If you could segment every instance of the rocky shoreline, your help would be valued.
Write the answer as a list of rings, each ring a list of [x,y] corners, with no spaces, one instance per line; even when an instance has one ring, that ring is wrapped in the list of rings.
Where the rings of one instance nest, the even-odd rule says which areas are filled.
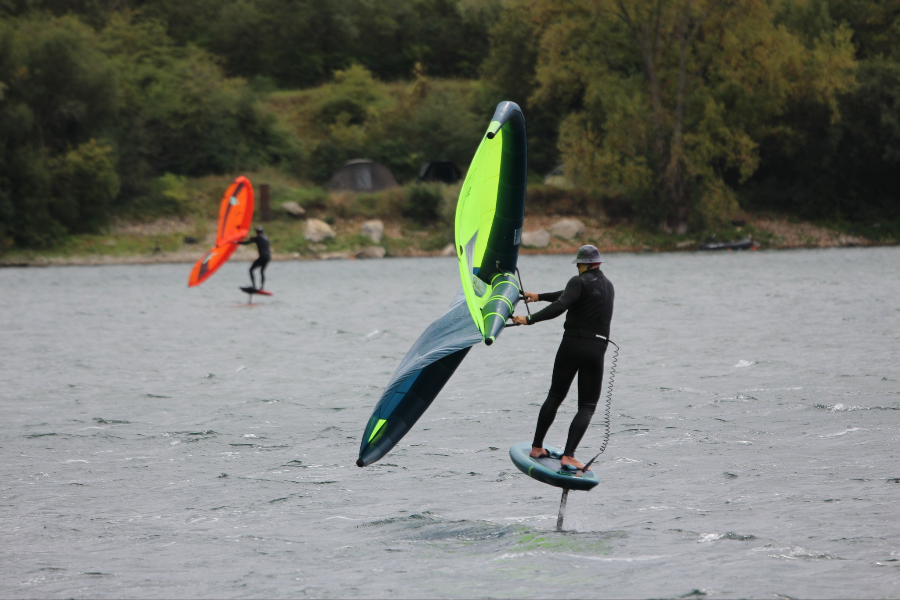
[[[297,223],[290,235],[303,236],[303,251],[279,252],[277,243],[273,239],[273,260],[346,260],[409,257],[456,256],[451,242],[437,250],[422,248],[422,231],[406,231],[400,222],[384,222],[378,219],[360,220],[347,219],[331,224],[319,219],[309,218]],[[599,219],[552,216],[526,217],[522,238],[522,254],[570,254],[582,243],[593,243],[605,253],[695,251],[704,240],[684,236],[677,237],[645,235],[628,225],[611,225]],[[0,267],[33,266],[82,266],[131,264],[195,263],[212,240],[209,233],[202,242],[184,235],[184,244],[174,250],[154,247],[148,252],[115,252],[115,235],[150,239],[162,235],[180,235],[190,229],[184,221],[161,221],[147,224],[121,224],[108,236],[94,236],[87,251],[70,250],[65,253],[46,251],[11,252],[0,256]],[[792,223],[785,219],[756,218],[745,228],[736,228],[735,234],[754,238],[758,249],[789,249],[892,245],[897,242],[878,242],[809,223]],[[240,246],[232,259],[236,261],[253,261],[256,257],[255,248]]]

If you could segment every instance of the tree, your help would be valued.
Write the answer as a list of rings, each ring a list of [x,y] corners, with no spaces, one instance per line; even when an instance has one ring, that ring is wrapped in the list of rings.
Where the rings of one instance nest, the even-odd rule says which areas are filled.
[[[111,148],[92,140],[112,132],[119,101],[116,71],[100,50],[95,33],[75,18],[64,17],[56,19],[26,18],[0,21],[0,242],[39,246],[52,244],[69,231],[93,231],[106,221],[105,206],[118,189]],[[84,175],[84,166],[98,172],[78,181],[76,187],[64,185],[75,174]]]
[[[808,102],[796,104],[779,119],[789,125],[789,134],[771,136],[760,146],[760,168],[748,184],[747,200],[755,207],[779,210],[807,218],[852,221],[868,235],[874,237],[900,237],[900,85],[900,5],[893,1],[857,0],[812,1],[787,6],[778,18],[809,41],[835,29],[839,22],[850,29],[858,60],[856,88],[839,96],[840,119],[829,122],[821,107]]]
[[[764,0],[597,0],[582,0],[554,10],[543,34],[537,72],[539,87],[532,101],[542,105],[557,99],[579,108],[571,111],[561,125],[559,144],[569,175],[607,195],[625,195],[634,198],[644,220],[685,233],[690,220],[720,219],[736,209],[734,186],[750,178],[758,164],[758,143],[773,133],[772,122],[795,102],[805,99],[827,108],[828,119],[839,119],[837,96],[853,88],[855,66],[849,28],[838,27],[805,44],[802,36],[779,24],[773,4]]]

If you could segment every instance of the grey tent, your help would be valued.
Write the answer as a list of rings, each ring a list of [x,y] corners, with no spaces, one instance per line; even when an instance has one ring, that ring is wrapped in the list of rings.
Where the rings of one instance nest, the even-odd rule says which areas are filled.
[[[544,179],[544,185],[565,189],[572,189],[574,186],[570,180],[566,177],[564,165],[560,164],[547,174]]]
[[[375,192],[394,187],[398,187],[398,183],[390,171],[383,165],[367,159],[356,159],[347,162],[334,173],[328,185],[328,189],[334,191]]]
[[[446,160],[436,160],[424,164],[419,173],[417,180],[419,182],[440,182],[448,184],[454,184],[462,179],[461,173],[459,169],[453,162]]]

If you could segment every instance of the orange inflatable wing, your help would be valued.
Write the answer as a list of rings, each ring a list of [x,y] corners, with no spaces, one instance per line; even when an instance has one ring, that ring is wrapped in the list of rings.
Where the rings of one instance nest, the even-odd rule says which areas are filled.
[[[228,187],[221,201],[217,233],[216,245],[219,246],[242,239],[249,234],[254,212],[254,192],[250,182],[245,176],[240,176]]]
[[[231,256],[237,248],[237,244],[232,242],[224,245],[214,247],[202,258],[196,263],[189,277],[189,287],[197,286],[213,275]]]

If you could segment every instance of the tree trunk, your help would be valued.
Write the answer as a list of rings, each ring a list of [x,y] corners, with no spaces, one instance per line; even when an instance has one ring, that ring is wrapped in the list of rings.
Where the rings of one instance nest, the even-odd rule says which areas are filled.
[[[684,151],[683,138],[686,88],[687,84],[687,60],[691,37],[688,30],[691,5],[688,1],[683,17],[680,22],[678,31],[679,43],[679,65],[676,98],[676,105],[673,119],[672,136],[669,151],[668,163],[666,167],[665,180],[666,186],[674,211],[671,226],[677,233],[682,234],[687,232],[687,214],[686,189],[684,173]]]

